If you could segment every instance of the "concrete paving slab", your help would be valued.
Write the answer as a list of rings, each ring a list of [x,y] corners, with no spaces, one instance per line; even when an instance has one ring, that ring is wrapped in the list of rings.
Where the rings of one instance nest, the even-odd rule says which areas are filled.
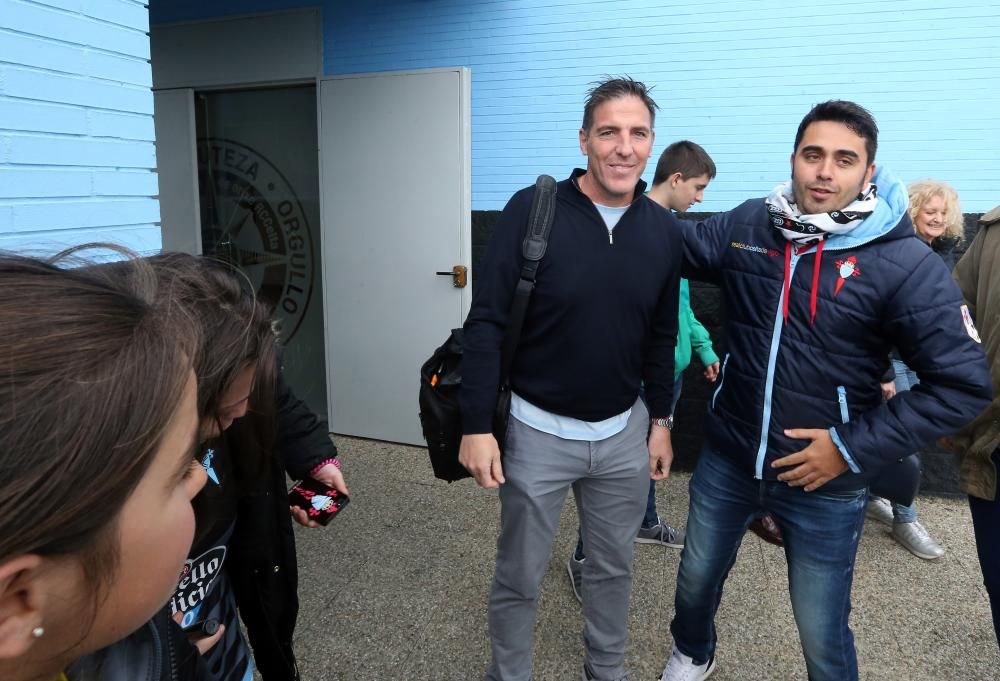
[[[485,609],[493,568],[500,505],[495,492],[477,489],[470,480],[450,485],[433,479],[424,449],[339,437],[353,504],[326,529],[296,529],[300,562],[300,617],[295,643],[306,681],[452,681],[481,679],[490,658]],[[862,679],[968,679],[976,681],[1000,678],[1000,661],[975,552],[967,503],[963,498],[920,497],[921,518],[949,550],[939,562],[921,561],[897,545],[882,526],[868,524],[863,534],[857,564],[852,615]],[[719,681],[805,679],[805,669],[787,593],[784,552],[748,534],[729,579],[717,619],[719,638]],[[535,681],[577,681],[583,660],[582,615],[569,587],[564,564],[575,543],[576,515],[571,495],[567,501],[544,582],[536,626]],[[657,680],[671,646],[669,628],[680,551],[640,544],[636,553],[627,663],[635,681]],[[674,526],[686,522],[688,474],[679,473],[657,486],[660,515]]]

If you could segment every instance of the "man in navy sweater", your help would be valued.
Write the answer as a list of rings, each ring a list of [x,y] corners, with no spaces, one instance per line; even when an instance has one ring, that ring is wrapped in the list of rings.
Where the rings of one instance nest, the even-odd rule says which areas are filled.
[[[521,264],[521,246],[535,189],[516,192],[500,216],[483,262],[472,306],[466,322],[461,402],[464,432],[459,459],[483,488],[499,487],[502,510],[494,579],[489,602],[489,627],[493,654],[487,681],[528,681],[531,677],[533,632],[539,587],[551,552],[551,544],[567,492],[572,485],[588,555],[583,576],[586,657],[583,679],[613,681],[625,678],[624,661],[634,539],[643,517],[648,480],[666,478],[672,458],[668,426],[677,328],[681,236],[679,224],[670,213],[643,195],[645,185],[640,179],[652,147],[655,104],[643,84],[624,77],[599,83],[588,95],[578,141],[588,163],[559,184],[554,221],[511,370],[512,405],[502,464],[490,424],[498,390],[501,345]],[[644,380],[650,410],[637,398]]]

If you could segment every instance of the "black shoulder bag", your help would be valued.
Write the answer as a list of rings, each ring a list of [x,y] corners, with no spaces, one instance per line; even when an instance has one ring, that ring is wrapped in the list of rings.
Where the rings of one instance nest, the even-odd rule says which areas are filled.
[[[458,399],[461,387],[463,343],[463,329],[453,329],[448,338],[421,367],[419,396],[420,420],[435,477],[451,482],[471,476],[458,461],[462,431],[461,416]],[[501,349],[501,366],[498,397],[493,419],[492,432],[502,452],[509,418],[511,397],[509,374],[535,282],[539,262],[544,255],[555,212],[556,182],[550,175],[540,175],[536,182],[536,189],[529,218],[528,230],[522,245],[522,268],[514,294],[507,326]]]

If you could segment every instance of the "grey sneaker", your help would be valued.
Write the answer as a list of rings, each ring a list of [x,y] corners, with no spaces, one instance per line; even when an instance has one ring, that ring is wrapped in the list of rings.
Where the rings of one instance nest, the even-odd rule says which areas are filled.
[[[671,527],[658,518],[656,524],[648,528],[640,527],[635,540],[636,543],[650,544],[658,544],[678,549],[683,548],[685,539],[685,530]]]
[[[867,518],[892,526],[894,522],[894,518],[891,503],[887,500],[883,498],[875,496],[871,496],[867,505],[866,514]]]
[[[706,663],[699,665],[695,664],[692,658],[683,654],[674,646],[670,657],[659,681],[701,681],[710,677],[716,669],[716,664],[714,656]]]
[[[567,563],[567,568],[573,593],[577,600],[582,604],[582,578],[583,564],[587,558],[578,561],[572,554]]]
[[[907,523],[894,523],[890,534],[905,548],[918,557],[928,560],[934,560],[944,555],[945,551],[944,547],[931,537],[922,524],[918,521]]]

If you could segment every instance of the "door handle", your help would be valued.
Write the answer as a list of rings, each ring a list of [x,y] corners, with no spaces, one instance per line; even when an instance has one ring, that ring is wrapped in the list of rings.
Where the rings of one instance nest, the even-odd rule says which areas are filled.
[[[455,288],[465,288],[467,284],[467,267],[460,265],[456,265],[449,271],[440,271],[435,273],[436,275],[453,277],[453,284]]]

